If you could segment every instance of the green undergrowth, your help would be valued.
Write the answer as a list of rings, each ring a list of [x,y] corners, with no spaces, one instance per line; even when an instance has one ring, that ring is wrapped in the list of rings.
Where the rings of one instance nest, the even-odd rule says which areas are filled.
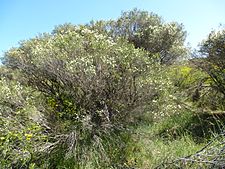
[[[149,124],[145,119],[142,124],[139,120],[138,124],[133,129],[133,136],[132,134],[133,141],[130,152],[127,162],[130,166],[132,165],[138,168],[145,169],[154,168],[160,164],[164,162],[170,161],[180,157],[184,157],[188,155],[193,154],[199,150],[217,133],[221,132],[223,126],[224,117],[223,115],[217,116],[210,114],[204,113],[200,114],[196,114],[192,112],[187,111],[161,120],[162,121],[155,122],[149,121]]]

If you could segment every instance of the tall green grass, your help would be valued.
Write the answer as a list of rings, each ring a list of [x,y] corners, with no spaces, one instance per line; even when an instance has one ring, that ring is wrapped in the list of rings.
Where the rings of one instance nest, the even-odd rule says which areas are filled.
[[[149,121],[149,123],[145,120],[134,127],[132,137],[133,141],[133,145],[130,149],[130,153],[127,160],[127,163],[136,167],[136,168],[147,169],[154,168],[160,164],[166,162],[195,153],[200,149],[213,137],[215,133],[219,133],[224,125],[223,123],[224,119],[220,117],[217,117],[211,114],[196,114],[192,112],[186,111],[178,115],[174,115],[170,117],[162,119],[161,121],[155,122]]]

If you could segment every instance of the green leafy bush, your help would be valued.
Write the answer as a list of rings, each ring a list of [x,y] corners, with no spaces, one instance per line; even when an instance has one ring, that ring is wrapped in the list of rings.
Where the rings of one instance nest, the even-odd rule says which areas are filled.
[[[197,56],[200,58],[195,59],[195,63],[201,71],[205,72],[208,76],[208,78],[206,82],[208,84],[208,88],[205,93],[203,98],[203,102],[202,105],[204,106],[209,105],[210,109],[213,110],[225,110],[224,104],[225,104],[224,100],[225,94],[225,64],[224,60],[225,52],[225,30],[220,30],[222,31],[212,31],[208,36],[208,38],[201,43],[200,48]]]
[[[10,81],[4,78],[0,80],[0,154],[1,152],[0,164],[1,168],[25,168],[29,166],[32,160],[35,151],[38,145],[45,140],[45,135],[43,132],[42,127],[45,123],[42,118],[41,109],[37,107],[34,100],[38,101],[38,93],[34,93],[31,88],[27,88],[23,86],[19,83],[14,81]]]

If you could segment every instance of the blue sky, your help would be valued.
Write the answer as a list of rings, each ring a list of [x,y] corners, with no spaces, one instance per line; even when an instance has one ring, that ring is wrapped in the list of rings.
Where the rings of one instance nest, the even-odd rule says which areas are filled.
[[[0,0],[0,56],[5,51],[12,47],[17,45],[19,41],[31,38],[39,33],[46,32],[50,32],[56,25],[68,22],[76,24],[82,24],[87,23],[91,20],[108,19],[115,19],[120,16],[121,12],[135,8],[141,9],[156,13],[164,18],[165,21],[176,21],[180,23],[183,23],[188,33],[187,42],[190,42],[191,46],[194,47],[213,29],[217,29],[220,24],[225,25],[225,0],[109,0],[34,0]]]

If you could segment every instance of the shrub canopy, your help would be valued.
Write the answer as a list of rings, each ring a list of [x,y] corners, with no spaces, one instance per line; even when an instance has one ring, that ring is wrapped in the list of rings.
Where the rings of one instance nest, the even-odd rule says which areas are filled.
[[[106,144],[112,136],[113,131],[119,137],[118,131],[121,130],[129,117],[130,112],[135,108],[142,106],[149,102],[157,96],[156,88],[157,84],[152,77],[155,71],[159,69],[158,63],[154,62],[148,57],[149,53],[142,49],[138,49],[123,39],[113,39],[105,35],[100,34],[84,26],[74,26],[70,24],[66,24],[56,27],[51,34],[46,33],[29,40],[21,42],[19,47],[11,49],[5,54],[4,61],[4,65],[9,69],[17,73],[17,79],[21,84],[41,93],[43,99],[42,106],[45,108],[42,113],[48,125],[47,129],[49,141],[45,148],[46,152],[51,153],[50,157],[49,167],[55,167],[60,164],[66,167],[66,163],[62,160],[74,158],[77,160],[67,160],[68,163],[76,163],[72,165],[85,165],[85,159],[89,158],[94,146],[100,148],[103,141],[105,146],[100,157],[104,154],[106,161],[102,160],[102,163],[107,163],[108,159],[115,160],[115,154],[120,148],[111,149],[108,147],[113,146],[113,140],[110,144]],[[118,147],[123,143],[121,138],[120,142],[114,144]]]

